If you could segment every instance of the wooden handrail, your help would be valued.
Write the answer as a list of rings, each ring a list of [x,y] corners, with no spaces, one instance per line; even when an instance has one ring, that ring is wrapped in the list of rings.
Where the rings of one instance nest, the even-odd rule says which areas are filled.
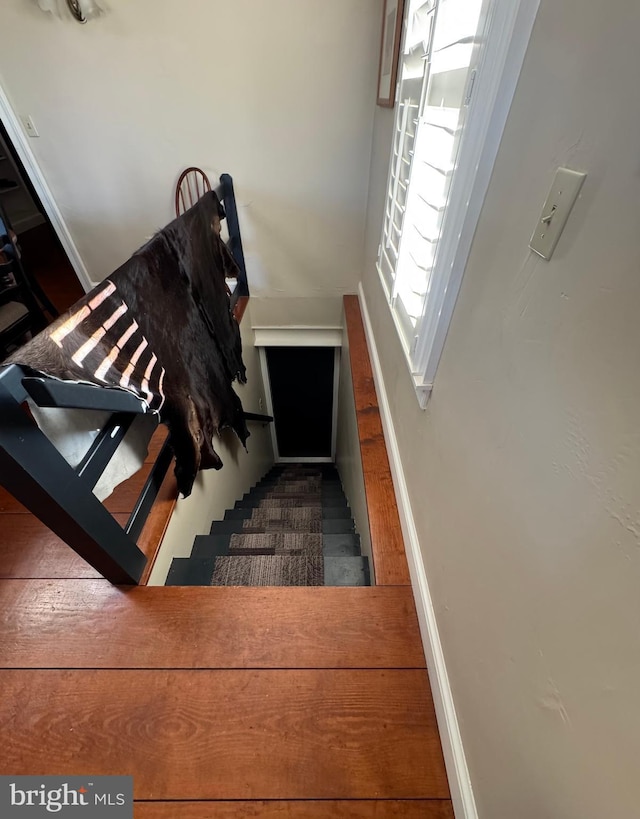
[[[345,295],[343,300],[348,338],[350,362],[369,523],[376,585],[410,585],[410,578],[393,484],[373,375],[358,297],[354,295]]]

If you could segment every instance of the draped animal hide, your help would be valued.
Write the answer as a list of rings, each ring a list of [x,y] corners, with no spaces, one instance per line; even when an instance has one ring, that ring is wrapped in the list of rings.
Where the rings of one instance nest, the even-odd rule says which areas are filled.
[[[215,192],[206,193],[191,209],[164,228],[107,279],[77,303],[72,308],[3,363],[15,363],[36,372],[67,380],[82,381],[133,391],[169,428],[176,459],[175,471],[180,491],[189,496],[198,469],[220,468],[222,463],[213,446],[213,437],[226,427],[232,427],[244,445],[248,436],[241,403],[232,387],[232,381],[246,382],[238,324],[232,314],[224,277],[235,277],[240,272],[220,235],[220,220],[224,213]]]

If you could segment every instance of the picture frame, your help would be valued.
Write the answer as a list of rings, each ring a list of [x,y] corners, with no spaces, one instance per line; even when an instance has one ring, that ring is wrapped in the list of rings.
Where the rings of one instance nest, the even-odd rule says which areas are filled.
[[[377,105],[384,107],[393,108],[395,104],[395,98],[400,46],[404,13],[404,6],[405,0],[383,0],[383,11],[377,95]]]

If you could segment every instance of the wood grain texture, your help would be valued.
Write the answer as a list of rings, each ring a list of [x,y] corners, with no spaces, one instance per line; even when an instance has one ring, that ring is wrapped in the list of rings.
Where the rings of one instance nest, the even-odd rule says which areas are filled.
[[[0,578],[96,578],[101,576],[72,549],[52,532],[46,525],[30,514],[1,514],[0,519]],[[121,526],[127,522],[128,514],[114,515]]]
[[[168,428],[161,423],[154,432],[149,442],[147,455],[145,459],[145,463],[155,463],[156,460],[168,436]]]
[[[410,578],[389,462],[373,375],[358,298],[354,295],[346,295],[344,302],[356,412],[369,521],[375,576],[377,585],[410,585]]]
[[[426,671],[422,670],[138,671],[1,670],[0,724],[3,728],[2,768],[18,774],[132,774],[136,799],[170,800],[355,799],[450,798]]]
[[[425,663],[411,589],[406,587],[296,588],[154,587],[118,588],[101,579],[80,582],[0,580],[0,609],[3,613],[0,634],[0,668],[150,668],[166,666],[176,668],[425,668]]]
[[[385,800],[329,800],[320,801],[188,802],[136,802],[134,806],[134,819],[220,819],[455,819],[450,800],[415,800],[411,801]]]

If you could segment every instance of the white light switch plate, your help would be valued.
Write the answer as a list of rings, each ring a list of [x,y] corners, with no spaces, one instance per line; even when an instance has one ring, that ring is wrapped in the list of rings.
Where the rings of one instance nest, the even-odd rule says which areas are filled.
[[[559,239],[585,178],[587,174],[560,167],[557,171],[550,191],[542,210],[540,218],[531,238],[529,245],[530,249],[546,259],[550,259]]]
[[[39,137],[39,133],[31,116],[29,115],[20,115],[20,119],[25,130],[27,134],[31,137]]]

